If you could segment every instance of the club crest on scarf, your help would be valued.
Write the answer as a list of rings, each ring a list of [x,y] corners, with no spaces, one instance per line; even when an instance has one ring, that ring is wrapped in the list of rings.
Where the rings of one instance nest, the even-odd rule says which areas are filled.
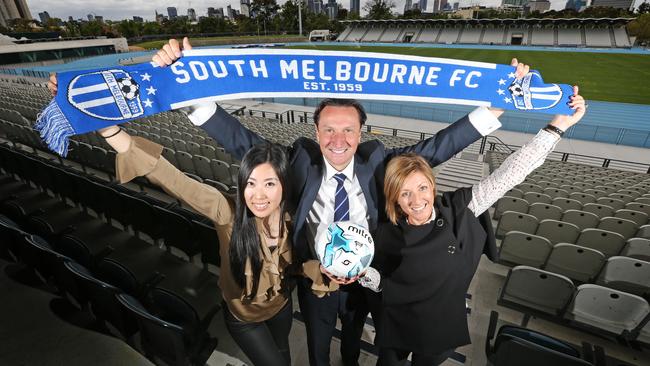
[[[106,120],[120,120],[138,117],[144,114],[144,110],[140,98],[139,86],[135,79],[127,72],[117,69],[103,71],[84,74],[76,76],[70,83],[68,87],[68,100],[70,104],[82,112],[93,117]]]
[[[535,72],[531,72],[520,79],[514,79],[508,88],[508,90],[512,98],[512,102],[515,107],[520,110],[540,110],[552,108],[562,99],[563,92],[560,86],[556,84],[548,84],[542,87],[531,86],[531,84],[543,84],[540,73]]]

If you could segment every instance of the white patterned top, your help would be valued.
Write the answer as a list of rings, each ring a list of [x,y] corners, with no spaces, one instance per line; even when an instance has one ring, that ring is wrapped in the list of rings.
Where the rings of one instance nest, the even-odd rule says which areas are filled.
[[[468,207],[477,217],[491,206],[508,191],[525,180],[525,179],[532,171],[541,166],[548,155],[554,148],[560,139],[559,135],[541,129],[534,138],[512,154],[494,171],[489,176],[484,178],[472,187],[472,200]]]

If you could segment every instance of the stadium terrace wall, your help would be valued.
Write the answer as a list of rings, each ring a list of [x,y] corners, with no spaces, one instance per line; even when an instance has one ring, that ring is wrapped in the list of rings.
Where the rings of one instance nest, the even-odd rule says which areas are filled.
[[[591,141],[638,147],[650,148],[650,130],[648,126],[647,117],[650,113],[650,105],[644,105],[590,101],[588,113],[579,124],[574,126],[566,133],[565,137]],[[448,123],[452,123],[465,115],[475,108],[471,106],[380,101],[361,101],[368,113]],[[551,116],[547,114],[513,111],[509,111],[500,118],[503,125],[502,129],[512,131],[535,134],[550,121]],[[267,98],[262,100],[266,102],[316,107],[320,100],[311,98]]]
[[[337,38],[337,42],[421,43],[444,44],[520,45],[527,46],[618,48],[630,48],[633,44],[624,26],[635,18],[524,18],[520,19],[406,19],[384,20],[345,20],[340,22],[348,26]]]

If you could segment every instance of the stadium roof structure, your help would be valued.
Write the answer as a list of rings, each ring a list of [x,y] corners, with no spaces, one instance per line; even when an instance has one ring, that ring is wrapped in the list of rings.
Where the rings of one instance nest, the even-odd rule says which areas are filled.
[[[472,25],[485,24],[527,24],[531,25],[535,24],[550,25],[577,24],[590,24],[625,25],[635,19],[634,17],[620,17],[616,18],[499,18],[477,19],[393,19],[371,20],[340,20],[339,22],[350,25],[363,25],[416,24],[448,24],[452,25],[461,24],[465,25],[468,24]]]

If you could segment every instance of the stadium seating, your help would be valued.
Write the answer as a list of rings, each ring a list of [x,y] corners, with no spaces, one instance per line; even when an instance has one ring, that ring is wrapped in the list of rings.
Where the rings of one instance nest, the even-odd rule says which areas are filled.
[[[502,305],[507,305],[515,308],[532,309],[539,312],[554,316],[558,316],[564,313],[565,309],[572,299],[575,290],[575,286],[570,279],[564,276],[550,272],[527,266],[518,266],[511,269],[509,272],[502,290],[498,303]],[[548,295],[553,293],[553,297]]]
[[[501,244],[499,254],[499,261],[516,265],[526,265],[536,267],[541,267],[546,261],[553,248],[552,243],[544,237],[523,232],[517,231],[510,231],[505,236]]]
[[[605,262],[605,256],[600,252],[596,250],[572,244],[560,243],[554,246],[543,268],[548,271],[566,276],[576,282],[580,283],[588,283],[593,281],[599,273]]]
[[[586,327],[593,328],[618,336],[624,336],[635,330],[650,313],[650,307],[647,301],[638,296],[592,284],[585,284],[579,286],[566,314],[567,319]]]
[[[638,238],[631,238],[626,242],[625,246],[621,252],[620,255],[627,257],[639,259],[650,263],[650,239]]]
[[[533,28],[531,44],[539,46],[553,46],[556,44],[555,37],[555,29],[551,28]]]
[[[491,311],[485,347],[489,366],[517,366],[521,365],[538,366],[556,365],[569,366],[587,366],[594,365],[591,360],[592,352],[591,345],[583,343],[583,352],[582,356],[575,347],[565,342],[537,331],[510,325],[503,325],[496,331],[499,314],[495,311]],[[602,358],[595,365],[605,365]]]
[[[531,215],[513,211],[504,212],[499,221],[495,234],[497,238],[502,238],[509,232],[513,230],[532,234],[536,231],[538,224],[538,219],[534,216]]]
[[[388,27],[384,32],[379,39],[380,42],[398,42],[400,34],[402,34],[403,28],[397,27]]]
[[[605,230],[593,228],[589,228],[583,230],[575,243],[581,246],[594,249],[600,251],[607,257],[618,255],[625,244],[625,238],[621,235],[617,233]]]
[[[586,46],[591,47],[613,47],[612,40],[610,37],[610,28],[585,28],[585,34]]]
[[[560,220],[563,214],[563,210],[559,207],[551,204],[539,203],[532,203],[529,208],[528,214],[534,216],[540,221],[546,219]]]
[[[581,232],[579,227],[573,224],[566,222],[548,219],[545,219],[540,222],[536,232],[536,235],[542,236],[548,239],[552,244],[563,243],[575,243]]]
[[[608,259],[596,282],[598,284],[606,287],[615,289],[640,296],[645,296],[650,295],[650,262],[643,261],[638,259],[619,256],[613,256]]]

